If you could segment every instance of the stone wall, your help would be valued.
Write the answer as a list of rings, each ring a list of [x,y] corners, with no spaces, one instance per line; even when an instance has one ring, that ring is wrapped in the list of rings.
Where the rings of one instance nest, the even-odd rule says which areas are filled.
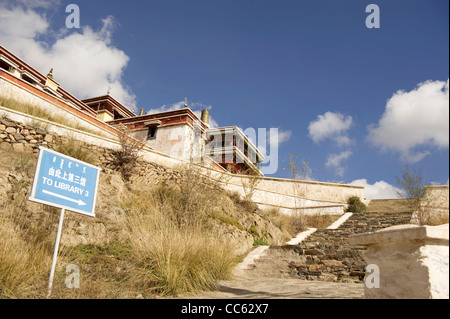
[[[23,151],[28,150],[37,152],[39,145],[41,145],[52,148],[54,139],[54,135],[43,129],[34,127],[6,119],[0,118],[0,145],[3,147],[10,147],[17,151]]]
[[[309,213],[344,214],[347,198],[354,195],[364,199],[364,188],[359,186],[306,181],[298,181],[294,180],[264,177],[260,178],[254,190],[253,200],[262,208],[277,208],[283,213],[289,214],[298,211]],[[53,138],[68,136],[85,143],[87,148],[94,149],[102,149],[100,156],[99,163],[108,167],[111,152],[120,149],[120,145],[118,141],[77,130],[66,126],[39,119],[23,113],[0,108],[1,112],[9,118],[3,117],[3,121],[6,121],[8,125],[2,124],[0,144],[20,150],[25,149],[37,151],[38,145],[46,145],[52,149]],[[145,165],[158,167],[160,172],[164,169],[170,173],[187,166],[188,162],[148,148],[144,148],[139,155]],[[197,167],[210,176],[222,181],[225,188],[231,191],[235,191],[244,196],[248,190],[249,177],[212,170],[208,167],[199,165]],[[44,123],[45,130],[32,127],[32,123]],[[139,169],[140,174],[144,174],[145,170]],[[150,180],[152,175],[148,174]],[[6,132],[7,128],[10,133]]]
[[[318,230],[296,246],[284,246],[279,248],[293,250],[300,255],[300,262],[292,263],[289,268],[302,279],[328,281],[351,282],[360,282],[364,279],[366,263],[364,257],[366,247],[361,245],[349,245],[348,240],[349,236],[353,234],[364,233],[368,231],[376,231],[390,226],[409,223],[411,217],[411,213],[359,213],[354,214],[341,225],[335,229],[330,228]]]
[[[35,153],[39,152],[39,146],[43,146],[52,149],[61,144],[70,143],[70,138],[66,136],[61,136],[44,129],[38,128],[15,121],[0,117],[0,147],[4,150],[10,149],[15,151]],[[164,166],[142,160],[139,160],[136,164],[134,170],[137,176],[144,176],[148,177],[147,183],[156,184],[169,181],[179,182],[182,176],[180,172]],[[83,141],[79,141],[81,147],[88,149],[93,159],[93,164],[98,166],[106,170],[118,170],[118,166],[114,164],[114,150],[91,144]]]

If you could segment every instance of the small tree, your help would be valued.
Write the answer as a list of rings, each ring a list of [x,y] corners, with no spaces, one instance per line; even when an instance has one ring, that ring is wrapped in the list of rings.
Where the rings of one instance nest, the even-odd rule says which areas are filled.
[[[398,185],[399,185],[402,191],[397,191],[397,195],[401,198],[406,199],[408,203],[408,207],[413,211],[419,211],[420,209],[422,199],[425,198],[426,193],[423,182],[423,176],[422,169],[414,170],[410,168],[407,163],[405,167],[402,171],[401,177],[395,177]]]
[[[128,181],[132,175],[137,161],[139,158],[139,153],[145,145],[143,142],[136,139],[130,136],[130,131],[126,126],[122,125],[118,127],[119,133],[119,140],[121,148],[114,153],[115,163],[118,167],[121,173],[124,180]]]
[[[301,181],[306,181],[311,180],[312,173],[316,170],[309,167],[309,161],[305,161],[302,154],[298,154],[298,157],[294,157],[291,153],[289,156],[289,162],[291,174],[291,179]],[[293,184],[295,199],[295,208],[297,212],[303,208],[303,204],[299,203],[298,200],[300,198],[301,202],[306,198],[309,192],[307,184],[303,183],[295,183]]]
[[[396,193],[400,196],[399,197],[407,200],[408,207],[413,213],[413,222],[422,225],[438,225],[444,223],[448,223],[448,212],[443,214],[441,207],[445,207],[445,204],[448,199],[442,198],[427,191],[427,189],[423,182],[424,178],[423,177],[422,169],[415,170],[411,169],[407,164],[402,171],[402,176],[396,178],[398,184],[401,188],[401,191]]]
[[[248,171],[247,169],[247,174],[248,178],[241,178],[241,181],[244,192],[244,201],[246,201],[251,202],[252,200],[257,187],[261,180],[261,177],[255,172],[249,169]]]

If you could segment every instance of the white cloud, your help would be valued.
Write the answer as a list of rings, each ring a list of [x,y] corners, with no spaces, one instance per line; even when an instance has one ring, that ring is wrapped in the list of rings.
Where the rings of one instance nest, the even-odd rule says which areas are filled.
[[[327,139],[331,139],[335,141],[339,146],[347,146],[352,144],[354,142],[347,136],[347,132],[350,128],[353,122],[352,116],[345,116],[341,113],[327,112],[324,114],[318,116],[316,120],[310,122],[308,129],[310,138],[316,143],[319,143]]]
[[[368,183],[367,179],[359,179],[351,182],[350,185],[356,185],[365,187],[364,192],[366,199],[394,199],[399,198],[398,193],[403,191],[401,189],[390,184],[384,181],[378,181],[373,184]]]
[[[337,175],[341,177],[344,175],[345,168],[342,162],[348,159],[352,154],[352,152],[347,150],[342,152],[338,154],[331,154],[329,155],[325,164],[326,167],[334,168]]]
[[[353,153],[347,148],[355,143],[348,135],[348,131],[351,127],[353,123],[353,120],[351,116],[345,116],[341,113],[331,112],[329,111],[322,115],[318,115],[316,120],[310,122],[308,129],[309,137],[317,144],[326,140],[330,140],[334,142],[334,145],[342,148],[346,148],[348,149],[337,154],[329,154],[326,161],[325,166],[334,169],[336,176],[343,177],[345,170],[345,165],[343,162],[349,158]]]
[[[184,101],[180,101],[172,104],[165,104],[158,108],[154,109],[151,109],[147,112],[150,114],[165,112],[169,111],[178,110],[184,108]]]
[[[292,132],[289,130],[279,130],[278,133],[278,139],[277,144],[279,145],[285,142],[289,141],[292,135]]]
[[[385,112],[379,120],[377,125],[372,124],[368,128],[369,133],[367,138],[370,143],[384,150],[392,150],[400,153],[403,159],[407,160],[411,163],[418,162],[431,153],[429,150],[415,151],[416,147],[424,147],[428,148],[433,147],[444,149],[449,147],[449,81],[427,81],[418,85],[417,88],[409,92],[401,91],[397,91],[388,101],[386,105]]]
[[[216,120],[211,116],[211,112],[212,106],[205,105],[201,103],[197,102],[188,102],[188,106],[200,120],[201,118],[201,114],[202,110],[206,109],[210,111],[209,122],[211,128],[215,128],[219,126]],[[184,100],[171,104],[167,104],[163,105],[159,108],[151,109],[146,113],[150,114],[158,113],[177,110],[181,109],[185,107],[185,102]]]
[[[50,8],[58,4],[59,2],[59,0],[15,0],[18,2],[24,6],[24,7],[33,9],[36,8]]]
[[[0,3],[0,37],[2,45],[34,67],[41,73],[46,74],[53,67],[54,80],[61,84],[61,86],[81,99],[106,94],[109,86],[111,87],[111,95],[129,108],[133,108],[136,99],[130,88],[124,83],[122,78],[124,70],[128,64],[129,58],[124,52],[111,45],[112,33],[115,22],[113,17],[109,16],[102,20],[102,28],[96,32],[87,25],[80,29],[66,29],[55,31],[50,28],[50,22],[46,13],[49,7],[47,2],[39,0],[23,1],[11,5],[5,2]],[[42,37],[50,38],[54,41],[42,41]]]

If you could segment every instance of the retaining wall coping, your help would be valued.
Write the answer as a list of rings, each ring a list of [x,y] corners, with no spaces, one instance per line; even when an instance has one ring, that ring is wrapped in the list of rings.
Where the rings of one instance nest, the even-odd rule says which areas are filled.
[[[433,188],[440,189],[438,188],[443,189],[449,189],[449,185],[424,185],[424,188]]]
[[[302,184],[321,185],[333,186],[336,187],[336,186],[348,188],[363,189],[365,188],[365,186],[355,185],[346,184],[342,183],[337,183],[323,182],[317,181],[303,180],[289,179],[283,178],[269,177],[263,176],[265,177],[258,177],[261,179],[266,181],[285,182],[290,182]],[[251,178],[249,175],[232,174],[233,177],[247,178]]]
[[[410,224],[399,225],[386,228],[375,232],[371,232],[360,234],[356,234],[350,235],[348,240],[351,245],[365,245],[389,243],[397,241],[420,240],[437,240],[448,246],[449,244],[449,224],[434,226],[422,226]]]

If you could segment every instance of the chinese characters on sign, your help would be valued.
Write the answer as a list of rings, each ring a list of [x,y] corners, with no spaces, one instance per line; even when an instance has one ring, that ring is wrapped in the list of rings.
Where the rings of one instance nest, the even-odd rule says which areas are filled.
[[[91,165],[44,148],[41,148],[30,200],[66,209],[87,215],[94,216],[96,192],[100,168]]]

